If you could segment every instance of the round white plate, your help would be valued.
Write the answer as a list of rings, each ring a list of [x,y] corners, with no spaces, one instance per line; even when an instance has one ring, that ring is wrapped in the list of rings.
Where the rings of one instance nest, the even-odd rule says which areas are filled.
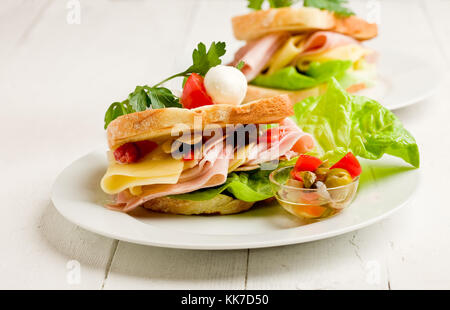
[[[408,106],[419,102],[431,96],[435,91],[443,79],[444,73],[438,66],[425,59],[417,58],[413,56],[392,51],[382,51],[377,64],[378,78],[377,83],[374,87],[358,92],[358,95],[363,95],[378,101],[389,109],[393,110]]]
[[[398,159],[389,157],[376,161],[362,160],[363,171],[357,196],[351,206],[340,214],[320,222],[305,225],[295,217],[289,214],[276,203],[270,205],[254,207],[249,211],[240,214],[224,216],[188,216],[159,214],[140,208],[131,214],[127,214],[109,210],[103,207],[103,203],[110,198],[99,188],[99,182],[107,167],[106,152],[102,148],[79,159],[66,168],[58,177],[53,187],[52,200],[58,211],[70,221],[86,229],[108,237],[140,244],[165,247],[193,249],[235,249],[268,247],[299,243],[328,238],[367,226],[389,215],[407,203],[415,192],[418,184],[418,170],[411,168]]]

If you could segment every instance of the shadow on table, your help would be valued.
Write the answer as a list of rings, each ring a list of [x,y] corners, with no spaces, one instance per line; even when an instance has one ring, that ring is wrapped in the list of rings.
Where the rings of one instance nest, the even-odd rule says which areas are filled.
[[[378,252],[386,243],[385,235],[380,233],[382,223],[355,232],[324,240],[295,245],[253,250],[203,251],[160,248],[115,241],[85,230],[71,223],[58,213],[50,202],[41,217],[40,231],[49,244],[69,260],[78,260],[82,266],[89,266],[103,271],[105,276],[104,287],[114,289],[127,288],[146,289],[209,289],[280,288],[309,288],[307,279],[317,277],[317,270],[329,270],[333,274],[341,270],[344,274],[350,263],[361,265],[361,252]],[[272,283],[274,278],[281,279],[290,279],[290,283]],[[364,244],[359,244],[359,234],[363,234]]]

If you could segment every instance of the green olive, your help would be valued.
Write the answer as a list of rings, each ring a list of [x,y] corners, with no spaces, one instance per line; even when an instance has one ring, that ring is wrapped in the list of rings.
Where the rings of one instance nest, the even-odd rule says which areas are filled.
[[[309,188],[314,184],[316,180],[316,176],[313,172],[307,171],[303,171],[299,173],[303,181],[304,186],[305,188]]]
[[[329,168],[318,167],[314,172],[315,173],[317,178],[316,180],[319,181],[324,182],[326,178],[329,171]]]
[[[327,159],[323,161],[319,167],[320,168],[330,168],[331,166],[331,165],[328,160],[329,159]]]
[[[328,188],[332,188],[350,184],[353,180],[349,172],[344,169],[338,168],[333,168],[335,169],[330,169],[325,180],[325,184]]]

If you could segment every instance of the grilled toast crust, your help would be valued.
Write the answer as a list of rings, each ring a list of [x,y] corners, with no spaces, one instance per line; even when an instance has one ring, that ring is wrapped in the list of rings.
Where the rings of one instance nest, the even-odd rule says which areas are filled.
[[[283,94],[270,98],[263,98],[241,105],[215,105],[205,106],[194,109],[171,108],[148,110],[129,114],[121,116],[110,123],[107,129],[108,146],[113,150],[125,143],[143,140],[154,140],[163,139],[171,134],[172,129],[179,127],[184,130],[188,129],[201,129],[213,124],[223,126],[227,124],[257,124],[276,123],[294,114],[292,102],[288,96]],[[199,123],[202,128],[197,128]]]
[[[274,8],[256,11],[243,15],[232,17],[232,24],[234,35],[238,40],[253,40],[274,32],[286,31],[296,33],[310,32],[320,30],[326,30],[333,31],[347,35],[359,40],[367,40],[376,37],[378,33],[378,28],[376,24],[368,22],[356,16],[342,17],[338,16],[331,12],[310,7],[293,8],[287,7],[285,8]]]

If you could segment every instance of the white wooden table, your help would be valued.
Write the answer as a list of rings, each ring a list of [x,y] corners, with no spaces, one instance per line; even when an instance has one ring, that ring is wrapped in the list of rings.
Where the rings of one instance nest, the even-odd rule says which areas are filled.
[[[71,1],[1,0],[0,5],[0,184],[0,288],[132,289],[367,289],[450,288],[450,168],[450,80],[448,76],[433,97],[418,104],[395,112],[414,135],[420,145],[422,185],[414,201],[390,218],[364,229],[326,240],[290,246],[253,250],[225,251],[197,251],[168,249],[142,246],[105,238],[77,227],[58,214],[50,200],[51,186],[58,173],[75,159],[104,143],[103,116],[109,103],[123,98],[138,85],[154,82],[183,69],[191,62],[191,52],[197,42],[228,41],[228,60],[240,44],[231,35],[230,17],[247,11],[245,1],[213,0],[127,1],[123,0]],[[368,44],[380,51],[391,47],[416,56],[428,57],[448,70],[450,66],[450,1],[441,0],[429,1],[369,1],[351,3],[363,17],[377,17],[376,7],[380,7],[380,36]],[[81,6],[80,25],[71,15],[78,1]],[[75,261],[79,262],[81,278],[72,277],[78,266]]]

